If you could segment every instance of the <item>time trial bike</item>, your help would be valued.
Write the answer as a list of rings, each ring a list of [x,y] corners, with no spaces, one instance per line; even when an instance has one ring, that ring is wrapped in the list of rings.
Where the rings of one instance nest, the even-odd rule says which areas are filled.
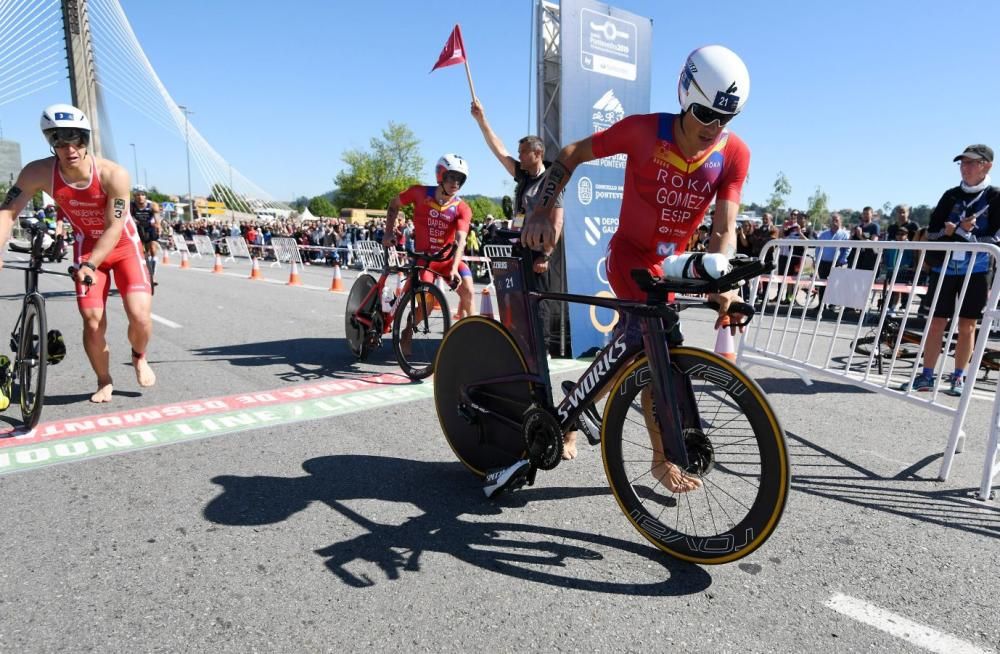
[[[790,484],[789,457],[783,430],[761,387],[732,362],[710,351],[684,346],[679,328],[679,304],[667,302],[671,293],[700,294],[728,291],[773,267],[756,259],[734,260],[732,270],[718,279],[659,279],[640,269],[631,274],[649,298],[642,302],[536,291],[524,270],[532,264],[532,251],[515,246],[514,256],[492,261],[501,323],[478,315],[459,321],[446,336],[438,352],[433,394],[442,431],[457,457],[470,471],[486,479],[486,490],[534,483],[537,470],[550,470],[560,463],[564,436],[609,390],[598,425],[606,478],[622,512],[645,538],[673,557],[700,564],[724,563],[740,559],[760,547],[774,532],[785,506]],[[558,403],[554,403],[537,303],[545,299],[587,304],[617,311],[621,322],[589,367]],[[695,491],[675,493],[667,488],[665,458],[701,483]],[[754,308],[742,303],[730,312],[752,317]]]
[[[352,353],[359,359],[364,360],[371,351],[380,347],[384,335],[391,333],[393,352],[400,367],[411,380],[425,378],[433,372],[437,350],[451,324],[451,316],[443,291],[433,283],[425,280],[436,273],[427,269],[430,263],[450,259],[456,249],[453,243],[436,253],[384,251],[384,263],[382,273],[378,279],[367,273],[360,275],[352,286],[349,293],[345,315],[345,335]],[[402,277],[397,285],[398,295],[388,289],[389,278],[394,275]],[[401,259],[406,263],[395,263]]]
[[[44,298],[38,289],[38,279],[40,274],[68,275],[41,268],[46,250],[46,225],[34,218],[22,218],[20,224],[29,234],[29,260],[27,266],[4,264],[5,268],[25,271],[25,290],[18,318],[10,337],[10,348],[14,356],[13,364],[0,361],[0,396],[5,408],[13,394],[13,381],[17,382],[17,396],[24,425],[29,430],[34,428],[40,420],[44,401],[47,365],[60,363],[67,351],[60,330],[48,330]],[[74,269],[70,267],[69,276],[74,275]]]

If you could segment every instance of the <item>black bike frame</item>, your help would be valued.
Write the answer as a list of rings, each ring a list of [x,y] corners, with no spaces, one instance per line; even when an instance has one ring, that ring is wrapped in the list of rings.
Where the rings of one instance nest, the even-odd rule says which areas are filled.
[[[534,401],[556,415],[563,433],[571,430],[585,408],[594,403],[625,366],[643,351],[647,353],[656,407],[670,407],[670,411],[657,411],[656,417],[665,453],[669,460],[684,468],[689,462],[682,436],[680,406],[685,406],[685,414],[693,425],[699,424],[696,405],[683,375],[677,372],[667,374],[671,370],[667,338],[678,323],[677,311],[665,303],[652,305],[639,302],[561,293],[544,292],[535,290],[533,276],[523,274],[524,267],[532,265],[532,252],[526,249],[521,257],[497,258],[491,262],[502,323],[509,329],[525,356],[528,374],[481,380],[463,390],[463,398],[490,416],[517,428],[520,424],[475,403],[473,396],[477,388],[516,381],[528,381],[532,383]],[[639,331],[626,325],[614,331],[612,340],[598,352],[593,362],[558,406],[553,406],[549,371],[542,325],[538,319],[538,303],[543,300],[555,300],[604,307],[618,311],[628,323],[633,316],[638,319]]]

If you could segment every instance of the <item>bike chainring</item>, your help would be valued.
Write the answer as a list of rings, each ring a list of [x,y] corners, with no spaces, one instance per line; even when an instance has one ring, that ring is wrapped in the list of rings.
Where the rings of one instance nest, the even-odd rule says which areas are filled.
[[[714,448],[709,437],[699,428],[688,428],[683,431],[684,441],[689,463],[685,469],[687,473],[700,476],[706,475],[714,468]]]
[[[522,424],[522,431],[529,460],[534,467],[543,470],[551,470],[560,462],[563,449],[563,439],[559,423],[551,413],[537,404],[532,404],[524,414]]]

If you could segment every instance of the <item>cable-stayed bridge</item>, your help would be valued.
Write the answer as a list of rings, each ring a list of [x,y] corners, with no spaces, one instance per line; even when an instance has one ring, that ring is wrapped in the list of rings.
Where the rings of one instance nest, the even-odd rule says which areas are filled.
[[[195,126],[186,107],[177,103],[160,79],[138,40],[118,0],[0,0],[0,106],[29,102],[44,90],[62,85],[68,87],[67,97],[87,113],[95,127],[95,137],[92,149],[98,154],[115,160],[131,171],[126,155],[115,147],[112,119],[120,111],[134,112],[163,130],[166,136],[179,140],[186,147],[188,184],[184,195],[198,196],[200,191],[238,211],[254,214],[286,213],[289,207],[273,198],[217,152]],[[136,163],[133,177],[139,177]]]

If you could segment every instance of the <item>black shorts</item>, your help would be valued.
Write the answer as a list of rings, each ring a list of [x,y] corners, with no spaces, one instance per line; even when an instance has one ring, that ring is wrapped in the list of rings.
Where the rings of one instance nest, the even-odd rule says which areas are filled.
[[[138,232],[140,240],[144,245],[146,244],[158,242],[159,238],[159,234],[156,232],[151,232],[142,230]]]
[[[987,277],[988,273],[971,273],[965,296],[958,317],[980,320],[987,301],[989,288]],[[951,318],[954,312],[955,304],[963,286],[965,278],[964,274],[942,276],[938,273],[931,273],[937,279],[931,281],[940,281],[941,287],[937,305],[934,312],[934,317]],[[933,290],[935,284],[931,283],[928,288]]]

